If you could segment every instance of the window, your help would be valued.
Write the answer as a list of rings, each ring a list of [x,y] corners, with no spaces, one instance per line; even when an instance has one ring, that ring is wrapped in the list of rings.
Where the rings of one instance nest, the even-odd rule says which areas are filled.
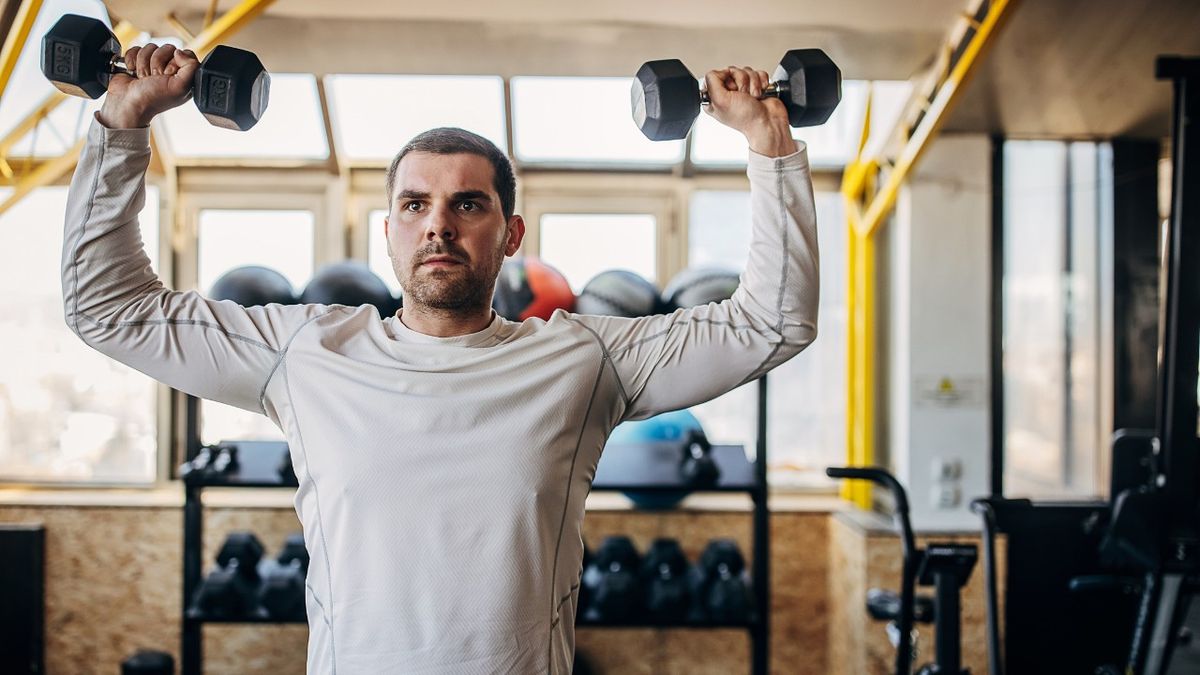
[[[59,261],[61,254],[66,187],[37,189],[0,218],[0,288],[6,289],[0,300],[0,480],[33,483],[142,484],[155,480],[157,456],[156,385],[152,379],[91,349],[70,331],[64,320]],[[151,186],[140,219],[141,236],[153,269],[157,272],[159,192]]]
[[[846,239],[840,194],[819,192],[815,194],[821,257],[819,338],[802,353],[771,372],[768,379],[768,458],[772,468],[771,481],[780,484],[809,484],[821,482],[823,468],[843,461],[845,454],[845,379],[847,314],[845,288]],[[742,271],[747,261],[751,228],[748,191],[696,191],[689,202],[689,265],[716,265]],[[713,442],[743,444],[750,454],[756,441],[757,386],[753,382],[693,409]]]
[[[315,217],[310,210],[246,210],[202,209],[198,217],[198,288],[204,294],[221,275],[233,268],[245,265],[261,265],[278,271],[290,281],[298,295],[313,274]],[[201,442],[210,444],[225,440],[283,440],[283,433],[265,416],[207,400],[200,403]]]
[[[507,152],[503,79],[494,76],[364,75],[330,75],[326,81],[339,153],[350,160],[388,162],[416,134],[437,127],[460,127],[488,138],[502,150]]]
[[[189,103],[170,110],[162,116],[168,143],[173,152],[183,158],[239,158],[317,160],[328,157],[328,148],[314,75],[308,74],[288,74],[272,73],[269,104],[260,121],[251,129],[245,132],[220,128],[212,125]]]
[[[386,242],[383,227],[384,220],[388,212],[382,208],[369,211],[367,232],[368,240],[368,267],[387,284],[393,295],[399,295],[402,290],[387,252]]]
[[[562,272],[575,292],[579,293],[590,279],[600,272],[612,269],[625,269],[636,273],[653,282],[657,277],[656,256],[656,217],[651,214],[589,214],[547,213],[540,216],[540,257]]]
[[[1090,497],[1098,494],[1097,451],[1108,444],[1101,427],[1099,319],[1099,290],[1111,281],[1111,271],[1100,266],[1104,248],[1112,245],[1101,233],[1112,231],[1101,224],[1111,217],[1111,184],[1101,179],[1102,173],[1111,174],[1111,149],[1103,144],[1048,141],[1005,141],[1003,148],[1003,229],[1004,233],[1003,338],[1005,493],[1013,497]]]
[[[515,154],[522,161],[571,165],[605,164],[644,165],[666,165],[679,162],[683,156],[683,141],[654,142],[647,139],[633,123],[630,100],[631,78],[561,77],[513,77],[510,84],[512,96]]]

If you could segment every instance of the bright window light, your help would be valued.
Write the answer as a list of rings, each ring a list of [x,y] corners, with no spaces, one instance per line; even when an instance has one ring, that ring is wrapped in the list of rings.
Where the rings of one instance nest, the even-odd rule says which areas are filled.
[[[431,128],[458,127],[474,132],[492,141],[503,151],[507,151],[504,103],[503,80],[497,76],[365,75],[330,75],[325,80],[328,92],[339,154],[350,160],[365,161],[389,161],[414,136]]]
[[[740,272],[745,268],[748,255],[751,229],[750,196],[749,191],[727,191],[697,190],[691,194],[689,206],[688,247],[688,267],[708,266],[724,268]]]
[[[272,74],[269,102],[261,120],[251,129],[244,132],[220,128],[209,124],[190,101],[162,115],[170,147],[179,157],[192,158],[324,159],[329,155],[315,79],[311,74]]]
[[[633,123],[630,99],[631,78],[559,77],[513,77],[511,81],[516,156],[523,161],[568,164],[612,163],[617,164],[672,164],[683,158],[683,141],[654,142],[647,139]]]
[[[155,382],[143,374],[93,350],[72,333],[64,321],[61,271],[55,263],[61,255],[67,188],[55,187],[34,190],[0,218],[0,310],[0,480],[41,483],[149,483],[154,481],[156,466]],[[151,188],[140,216],[141,236],[152,259],[157,257],[158,194]]]
[[[882,151],[912,93],[913,87],[909,81],[873,81],[872,87],[871,135],[865,151],[867,156],[874,156]]]
[[[261,265],[278,271],[288,279],[298,295],[313,274],[315,217],[310,210],[229,210],[207,209],[199,213],[198,254],[198,290],[206,294],[217,279],[231,269],[246,265]]]
[[[41,39],[63,14],[71,13],[98,18],[111,27],[106,8],[103,3],[96,0],[47,0],[42,7],[12,73],[4,95],[0,100],[0,134],[6,134],[21,120],[25,118],[49,96],[57,91],[41,72],[40,63]],[[80,103],[70,104],[84,99],[73,99],[63,106],[73,111],[69,116],[73,122]],[[13,153],[28,153],[27,147],[21,151],[14,147]],[[45,154],[54,155],[62,153],[49,150]]]
[[[625,269],[639,274],[652,282],[656,281],[656,218],[649,214],[560,214],[543,214],[540,220],[540,257],[563,273],[577,294],[598,273],[612,269]]]
[[[388,211],[381,209],[370,211],[368,218],[368,267],[385,282],[394,295],[401,293],[401,288],[390,259],[387,254],[385,236],[383,232],[383,223]]]

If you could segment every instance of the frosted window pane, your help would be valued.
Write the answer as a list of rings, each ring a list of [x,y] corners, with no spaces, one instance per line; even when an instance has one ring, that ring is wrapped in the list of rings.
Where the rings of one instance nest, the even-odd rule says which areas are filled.
[[[386,242],[383,227],[384,218],[388,215],[384,209],[370,211],[368,218],[368,262],[370,269],[386,283],[394,295],[400,294],[401,288],[390,259],[387,254]]]
[[[269,104],[260,121],[251,129],[245,132],[220,128],[209,124],[191,101],[162,115],[171,149],[180,157],[320,159],[329,156],[315,78],[310,74],[288,74],[272,73]]]
[[[503,151],[507,151],[503,96],[503,79],[495,76],[336,75],[326,78],[339,153],[352,160],[390,160],[416,134],[437,127],[459,127],[476,133],[492,141]]]
[[[523,161],[566,163],[622,163],[673,164],[683,159],[683,141],[654,142],[647,139],[633,123],[630,99],[631,78],[542,77],[513,77],[511,81],[516,156]]]
[[[70,331],[64,320],[59,263],[61,254],[66,187],[36,189],[0,218],[0,299],[0,480],[24,482],[118,483],[136,484],[154,482],[157,458],[155,383],[146,376],[91,349]],[[157,190],[151,189],[141,216],[142,238],[157,250]]]
[[[563,273],[577,294],[592,277],[600,272],[612,269],[623,269],[635,272],[653,282],[656,278],[656,217],[648,214],[544,214],[540,221],[540,250],[542,259]]]
[[[740,271],[744,269],[749,251],[750,233],[750,191],[715,191],[699,190],[692,193],[689,206],[689,242],[688,263],[690,267],[709,266],[722,267]]]
[[[246,265],[261,265],[282,273],[290,282],[297,293],[301,292],[313,272],[314,258],[314,235],[315,221],[312,212],[301,210],[202,210],[199,215],[198,289],[205,294],[220,276],[233,268]]]

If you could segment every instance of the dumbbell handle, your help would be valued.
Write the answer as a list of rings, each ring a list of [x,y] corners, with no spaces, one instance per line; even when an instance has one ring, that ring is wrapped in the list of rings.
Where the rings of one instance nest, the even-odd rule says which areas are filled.
[[[760,100],[770,97],[781,97],[787,94],[790,89],[788,81],[781,80],[772,82],[763,89],[761,94],[757,98]],[[702,105],[710,104],[710,99],[707,90],[702,89],[700,93],[701,101]]]

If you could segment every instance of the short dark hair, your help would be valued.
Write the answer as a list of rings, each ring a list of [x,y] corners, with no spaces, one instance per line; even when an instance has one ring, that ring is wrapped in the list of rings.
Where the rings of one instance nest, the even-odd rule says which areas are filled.
[[[426,131],[412,138],[396,155],[388,168],[385,183],[389,206],[392,199],[398,165],[409,152],[424,152],[443,155],[464,153],[482,156],[490,162],[494,171],[493,185],[500,199],[502,211],[506,221],[514,215],[516,182],[512,164],[508,157],[491,141],[475,133],[458,128],[442,127]]]

